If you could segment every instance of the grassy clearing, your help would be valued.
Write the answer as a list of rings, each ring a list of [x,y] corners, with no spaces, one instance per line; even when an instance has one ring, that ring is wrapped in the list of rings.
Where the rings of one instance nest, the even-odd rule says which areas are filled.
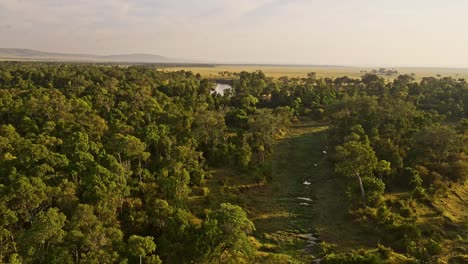
[[[312,66],[272,66],[250,65],[217,65],[219,66],[208,67],[182,67],[166,68],[163,70],[171,71],[188,70],[195,73],[199,73],[206,78],[216,78],[220,76],[219,73],[224,71],[235,72],[245,71],[252,72],[257,70],[261,70],[269,77],[278,78],[283,76],[287,76],[291,78],[296,77],[301,78],[306,77],[308,72],[316,72],[318,77],[326,77],[330,78],[346,76],[353,78],[359,78],[364,74],[360,71],[370,71],[373,69],[377,69],[378,67],[371,68],[367,67],[344,67],[332,66],[328,67]],[[414,73],[414,79],[419,80],[423,77],[438,77],[438,75],[444,77],[463,78],[468,79],[468,69],[448,68],[426,68],[404,67],[391,68],[397,70],[401,74],[409,74]],[[385,78],[391,80],[399,75],[394,75],[392,76],[382,76]]]
[[[243,206],[256,227],[254,236],[258,242],[262,262],[273,253],[288,259],[275,260],[270,263],[310,263],[311,256],[303,253],[308,243],[299,236],[310,233],[318,235],[319,239],[334,245],[335,250],[343,252],[358,249],[376,249],[379,243],[379,238],[365,231],[364,227],[353,221],[348,211],[349,207],[344,179],[334,175],[332,165],[326,160],[327,144],[326,136],[327,125],[313,122],[303,122],[293,126],[288,135],[276,144],[272,161],[273,171],[272,179],[267,183],[258,183],[252,175],[239,173],[225,168],[215,170],[212,178],[207,181],[207,191],[204,196],[192,196],[192,210],[200,212],[205,208],[217,208],[220,203],[227,202]],[[418,226],[440,226],[443,230],[443,235],[441,260],[447,261],[452,257],[465,256],[468,243],[468,189],[466,184],[453,184],[447,194],[438,197],[430,207],[421,203],[412,202],[416,212]],[[390,193],[385,195],[385,199],[408,200],[408,193]],[[390,258],[388,263],[403,263],[406,257],[392,252],[394,256]],[[311,185],[305,185],[303,181],[309,181]]]
[[[442,221],[435,222],[438,224],[443,222],[444,236],[445,238],[442,243],[442,249],[441,260],[446,261],[451,258],[455,258],[458,256],[464,256],[464,260],[458,263],[468,263],[468,181],[460,184],[453,184],[448,193],[438,197],[433,204],[435,209],[438,213],[438,217],[442,218]],[[421,220],[426,222],[426,224],[430,224],[431,218],[424,218]]]
[[[207,184],[211,194],[198,200],[197,204],[214,208],[224,201],[240,205],[248,212],[249,217],[254,223],[256,227],[255,237],[262,243],[260,250],[267,252],[286,254],[292,256],[299,262],[306,262],[308,258],[304,252],[307,242],[297,236],[301,234],[313,233],[318,235],[320,239],[344,249],[362,247],[366,244],[359,228],[348,219],[346,197],[343,183],[334,176],[331,166],[326,160],[326,134],[327,126],[319,123],[304,122],[293,127],[287,137],[281,140],[276,146],[272,162],[273,166],[273,175],[271,181],[265,184],[255,182],[254,177],[244,174],[240,174],[228,169],[217,169]],[[305,185],[303,181],[309,181],[311,185]]]
[[[299,185],[292,185],[290,189],[296,196],[312,198],[313,204],[301,215],[296,220],[299,227],[307,230],[312,228],[322,240],[335,245],[340,249],[364,248],[376,245],[377,242],[369,244],[370,240],[362,231],[357,224],[353,223],[349,216],[348,209],[348,199],[345,184],[342,178],[335,176],[332,165],[326,159],[328,148],[326,144],[326,126],[321,126],[314,123],[303,123],[291,130],[291,137],[278,145],[277,152],[274,162],[275,166],[274,172],[276,177],[285,181],[295,179]],[[286,183],[277,182],[277,187],[283,190]],[[303,181],[309,181],[312,185],[304,186]]]

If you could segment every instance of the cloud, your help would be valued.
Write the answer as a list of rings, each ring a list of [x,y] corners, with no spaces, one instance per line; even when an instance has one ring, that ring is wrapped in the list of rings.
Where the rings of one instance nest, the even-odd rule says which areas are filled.
[[[40,49],[48,51],[95,53],[119,53],[134,52],[159,53],[167,56],[203,60],[266,62],[279,61],[283,62],[344,64],[388,62],[395,64],[397,59],[407,64],[415,64],[423,58],[425,63],[432,60],[437,64],[440,60],[442,52],[451,52],[451,61],[466,61],[468,54],[465,48],[468,44],[468,35],[461,34],[468,25],[468,19],[465,14],[468,7],[466,0],[452,0],[448,3],[435,0],[407,0],[384,1],[360,0],[346,1],[338,0],[100,0],[0,0],[0,15],[1,47],[16,47]]]
[[[218,28],[224,25],[237,22],[245,16],[254,12],[258,12],[263,9],[282,1],[274,0],[227,0],[223,1],[217,0],[184,0],[180,1],[162,0],[151,1],[147,0],[64,0],[0,0],[0,4],[3,14],[0,18],[0,23],[15,23],[21,28],[39,28],[45,26],[54,28],[83,29],[91,30],[97,26],[107,29],[114,29],[118,31],[124,28],[129,29],[143,29],[151,27],[155,27],[159,29],[177,27],[181,29],[193,29],[193,26],[202,26],[212,28]]]

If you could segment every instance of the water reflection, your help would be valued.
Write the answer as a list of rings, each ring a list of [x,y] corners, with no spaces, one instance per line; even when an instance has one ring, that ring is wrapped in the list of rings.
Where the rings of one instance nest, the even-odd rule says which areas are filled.
[[[215,88],[215,92],[221,95],[224,95],[224,91],[232,88],[232,86],[228,84],[217,83]]]

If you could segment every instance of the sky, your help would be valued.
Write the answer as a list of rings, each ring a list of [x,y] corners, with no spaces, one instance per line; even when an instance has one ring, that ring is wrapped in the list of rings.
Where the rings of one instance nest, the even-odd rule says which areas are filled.
[[[26,48],[52,52],[97,54],[102,55],[132,53],[148,53],[195,61],[227,63],[261,63],[327,65],[453,67],[468,67],[468,0],[463,0],[0,0],[0,48]]]

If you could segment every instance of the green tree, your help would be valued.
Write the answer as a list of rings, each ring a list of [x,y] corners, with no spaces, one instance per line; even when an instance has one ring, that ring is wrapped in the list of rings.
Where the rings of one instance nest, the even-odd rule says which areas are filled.
[[[139,263],[142,264],[142,259],[156,250],[156,245],[153,240],[154,240],[154,238],[149,236],[145,237],[138,236],[136,235],[132,235],[128,240],[128,249],[129,253],[133,256],[139,257]]]
[[[42,263],[44,262],[46,257],[51,250],[57,250],[56,245],[62,243],[65,233],[63,229],[65,225],[66,216],[56,208],[51,208],[46,211],[39,212],[34,220],[31,228],[25,232],[23,234],[20,239],[21,246],[24,250],[25,254],[31,257],[31,261],[35,262],[38,261]]]
[[[336,153],[335,157],[336,161],[335,166],[335,171],[340,174],[346,176],[351,177],[355,177],[358,181],[361,192],[362,199],[362,203],[366,206],[366,196],[362,180],[362,177],[370,177],[373,175],[373,171],[378,167],[378,161],[374,151],[370,145],[366,144],[356,141],[349,141],[336,147]]]
[[[246,214],[241,207],[227,203],[221,204],[219,209],[210,213],[207,221],[205,221],[202,227],[202,234],[203,234],[197,244],[197,252],[204,255],[205,261],[213,263],[214,262],[223,263],[226,258],[236,258],[240,254],[248,257],[252,254],[253,248],[247,236],[255,230],[254,224],[248,219]]]
[[[414,146],[413,151],[414,158],[419,161],[423,161],[435,162],[439,166],[446,161],[450,154],[458,151],[462,145],[461,137],[456,133],[454,129],[450,127],[441,126],[437,126],[424,129],[415,134],[413,138],[413,142]]]

